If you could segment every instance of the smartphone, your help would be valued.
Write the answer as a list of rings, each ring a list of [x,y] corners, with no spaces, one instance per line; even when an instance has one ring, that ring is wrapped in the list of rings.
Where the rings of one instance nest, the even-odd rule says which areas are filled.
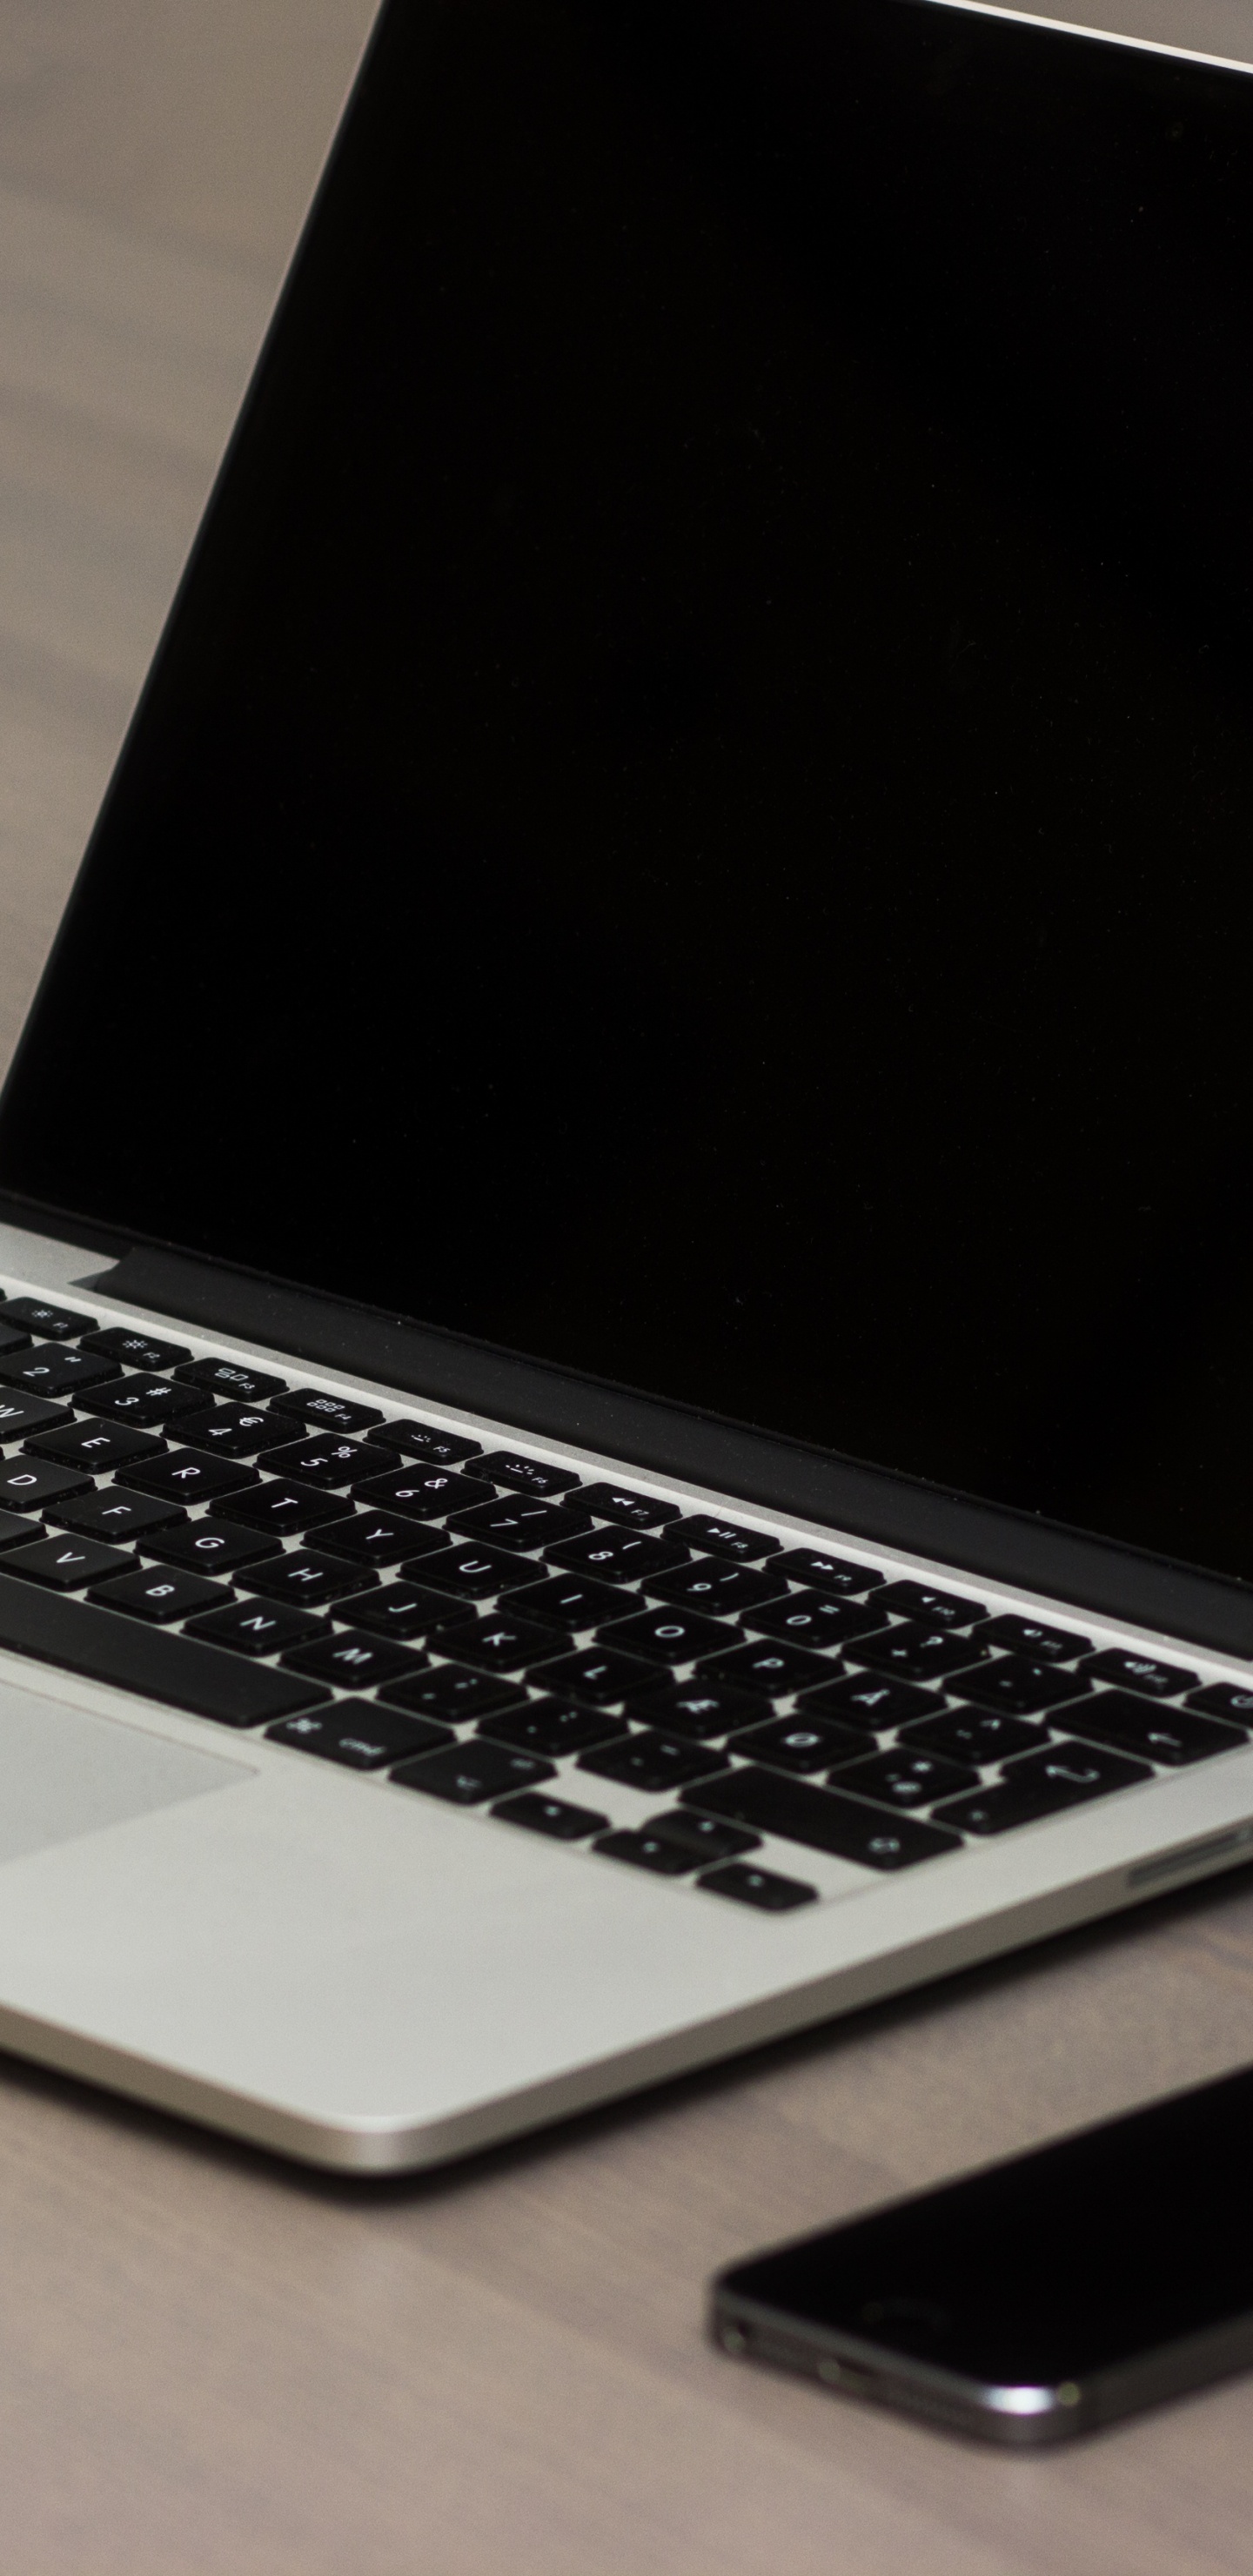
[[[837,2392],[895,2407],[944,2427],[1015,2447],[1035,2446],[1072,2436],[1253,2363],[1253,2075],[1250,2069],[735,2264],[712,2284],[712,2334],[727,2353],[799,2370]]]

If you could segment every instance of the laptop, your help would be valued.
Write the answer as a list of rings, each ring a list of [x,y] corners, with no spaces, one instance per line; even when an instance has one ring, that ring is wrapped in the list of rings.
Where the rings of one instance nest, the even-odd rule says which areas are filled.
[[[24,2055],[312,2163],[367,2175],[435,2164],[1217,1873],[1253,1855],[1253,1403],[1249,1052],[1253,90],[1245,69],[975,9],[890,0],[392,0],[384,7],[0,1107],[0,2042]]]

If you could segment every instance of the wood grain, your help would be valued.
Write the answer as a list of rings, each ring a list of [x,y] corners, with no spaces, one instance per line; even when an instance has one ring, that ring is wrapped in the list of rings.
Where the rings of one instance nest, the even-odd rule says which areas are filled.
[[[416,2186],[331,2185],[0,2060],[0,2551],[7,2576],[253,2576],[644,2576],[1248,2576],[1253,2505],[1253,2381],[1237,2381],[1052,2460],[1002,2461],[719,2358],[701,2340],[703,2279],[735,2252],[1245,2061],[1253,2031],[1253,1874],[1245,1874]],[[10,0],[0,18],[0,1059],[8,1055],[134,700],[371,13],[364,0]],[[1249,0],[1139,0],[1123,28],[1242,56],[1253,48]]]

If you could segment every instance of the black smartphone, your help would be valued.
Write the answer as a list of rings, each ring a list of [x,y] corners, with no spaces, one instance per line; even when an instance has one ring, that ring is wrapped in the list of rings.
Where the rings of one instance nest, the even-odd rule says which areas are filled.
[[[1036,2446],[1079,2433],[1253,2363],[1253,2070],[1247,2070],[734,2265],[712,2285],[712,2332],[725,2352],[798,2370],[839,2392],[898,2408],[945,2427],[1015,2447]]]

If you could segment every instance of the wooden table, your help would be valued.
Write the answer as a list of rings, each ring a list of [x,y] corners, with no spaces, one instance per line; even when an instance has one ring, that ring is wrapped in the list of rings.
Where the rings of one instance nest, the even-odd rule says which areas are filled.
[[[0,2060],[0,2561],[8,2576],[204,2576],[671,2576],[1246,2576],[1253,2560],[1253,2380],[1239,2380],[1054,2459],[1002,2460],[717,2357],[701,2339],[702,2282],[735,2252],[1243,2062],[1253,2040],[1253,1873],[1246,1873],[420,2184],[354,2188],[317,2179]],[[13,0],[0,19],[0,1055],[7,1057],[117,747],[371,12],[368,0]],[[1253,51],[1250,0],[1129,0],[1120,26],[1241,56]]]

